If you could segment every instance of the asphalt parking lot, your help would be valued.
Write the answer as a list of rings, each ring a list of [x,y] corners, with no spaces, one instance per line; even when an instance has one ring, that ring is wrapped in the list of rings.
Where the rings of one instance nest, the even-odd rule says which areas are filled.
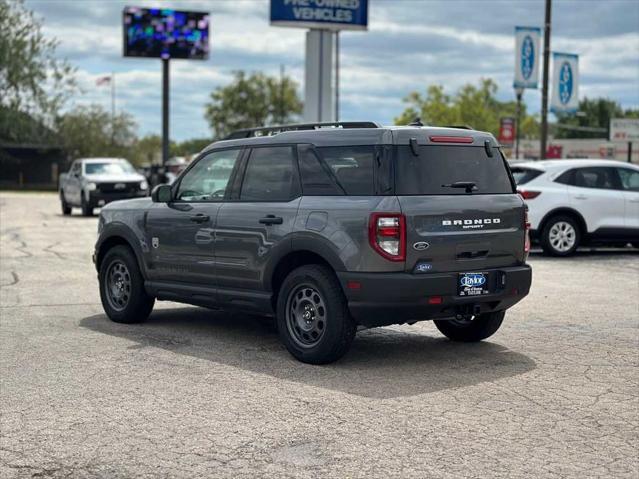
[[[170,303],[159,303],[146,324],[129,326],[112,323],[102,313],[91,255],[98,218],[62,217],[56,195],[1,193],[0,204],[0,477],[490,477],[639,477],[639,251],[630,250],[585,251],[570,259],[556,260],[533,254],[534,281],[530,296],[508,313],[504,327],[488,341],[477,344],[451,344],[429,322],[360,332],[348,356],[334,365],[318,367],[298,363],[287,354],[270,325],[259,318],[221,313]]]

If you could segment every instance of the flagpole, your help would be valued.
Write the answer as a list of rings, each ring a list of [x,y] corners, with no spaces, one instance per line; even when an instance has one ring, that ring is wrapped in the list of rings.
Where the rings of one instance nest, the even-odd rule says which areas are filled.
[[[115,143],[115,74],[116,73],[112,72],[111,77],[111,128],[112,126],[111,139],[112,145],[116,144]]]

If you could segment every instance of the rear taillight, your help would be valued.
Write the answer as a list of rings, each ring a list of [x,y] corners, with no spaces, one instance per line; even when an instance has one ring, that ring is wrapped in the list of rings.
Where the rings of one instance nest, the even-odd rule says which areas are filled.
[[[541,193],[540,191],[522,190],[517,190],[518,194],[525,200],[529,200],[538,197]]]
[[[391,261],[405,261],[406,251],[406,226],[404,214],[399,213],[372,213],[369,220],[369,242],[375,251],[385,258]]]
[[[524,244],[524,256],[526,260],[527,258],[531,248],[530,233],[530,228],[531,226],[529,222],[528,216],[528,212],[527,210],[525,211],[524,220],[525,235]]]

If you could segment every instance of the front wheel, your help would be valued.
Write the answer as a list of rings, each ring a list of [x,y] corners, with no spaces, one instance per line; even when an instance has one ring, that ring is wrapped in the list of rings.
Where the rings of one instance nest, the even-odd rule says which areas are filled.
[[[321,265],[306,265],[293,270],[285,279],[279,291],[277,306],[277,322],[280,338],[290,353],[300,361],[312,364],[325,364],[335,361],[344,355],[350,347],[356,332],[356,325],[349,313],[346,300],[337,279],[331,270]]]
[[[71,206],[69,206],[65,199],[64,194],[65,193],[61,191],[60,193],[61,207],[62,214],[66,216],[66,215],[70,215],[72,211]]]
[[[571,216],[556,216],[549,219],[546,223],[541,233],[541,245],[544,252],[553,256],[568,256],[574,253],[577,249],[579,245],[581,237],[580,228],[576,221]]]
[[[119,245],[112,248],[107,252],[100,265],[99,278],[101,302],[107,315],[112,321],[120,323],[134,323],[144,321],[149,315],[153,307],[155,299],[147,294],[144,288],[144,280],[133,252],[128,246]]]
[[[87,217],[93,215],[93,209],[89,204],[85,198],[85,194],[82,194],[81,203],[81,207],[82,215]]]
[[[445,320],[433,320],[439,331],[452,341],[467,342],[476,342],[487,338],[493,335],[498,330],[502,323],[505,315],[504,311],[487,313],[474,316],[470,319],[456,320],[457,319]]]

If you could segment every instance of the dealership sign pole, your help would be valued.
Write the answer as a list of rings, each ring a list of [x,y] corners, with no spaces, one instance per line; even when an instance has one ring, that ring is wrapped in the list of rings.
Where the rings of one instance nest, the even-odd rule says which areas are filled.
[[[540,43],[541,29],[536,27],[515,26],[515,75],[513,85],[515,89],[517,102],[515,154],[515,159],[519,158],[520,138],[521,108],[521,102],[524,90],[525,88],[536,89],[538,85],[540,52]]]
[[[333,51],[336,47],[333,34],[343,30],[366,30],[368,21],[368,0],[271,0],[270,21],[272,25],[310,29],[306,35],[305,86],[304,120],[310,122],[335,122],[338,106],[332,83],[334,63],[333,58]],[[340,84],[336,77],[336,88]]]

